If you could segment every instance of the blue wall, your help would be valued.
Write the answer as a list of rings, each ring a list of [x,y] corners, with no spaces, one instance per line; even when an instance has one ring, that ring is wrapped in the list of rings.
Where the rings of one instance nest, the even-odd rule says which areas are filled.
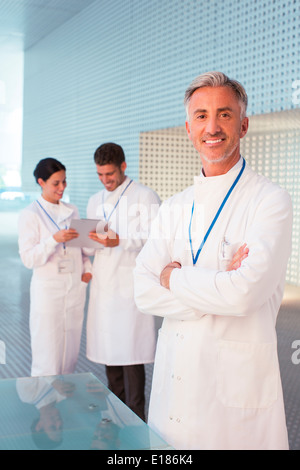
[[[249,95],[249,115],[258,114],[295,108],[293,83],[300,78],[300,9],[298,0],[211,0],[96,0],[93,4],[48,36],[25,53],[23,182],[24,190],[36,190],[32,175],[35,165],[41,158],[52,156],[62,160],[68,168],[69,195],[84,217],[88,197],[99,188],[93,162],[93,152],[98,145],[111,139],[123,145],[127,158],[129,175],[138,179],[139,157],[139,132],[183,125],[185,117],[182,103],[185,90],[193,78],[200,73],[211,70],[220,70],[243,83]]]

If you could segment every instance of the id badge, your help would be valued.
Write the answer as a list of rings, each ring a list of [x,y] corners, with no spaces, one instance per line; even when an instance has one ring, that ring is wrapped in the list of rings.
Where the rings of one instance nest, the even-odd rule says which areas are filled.
[[[59,260],[58,265],[58,272],[61,273],[65,274],[66,273],[73,273],[74,271],[74,261],[73,259],[68,257],[64,257],[63,259]]]

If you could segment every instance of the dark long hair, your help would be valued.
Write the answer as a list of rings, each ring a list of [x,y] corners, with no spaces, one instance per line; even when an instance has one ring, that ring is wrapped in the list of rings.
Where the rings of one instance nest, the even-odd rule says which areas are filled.
[[[37,165],[33,174],[37,183],[40,177],[43,181],[47,181],[52,175],[53,174],[60,171],[66,171],[66,169],[64,165],[57,160],[53,158],[48,158],[41,160]]]

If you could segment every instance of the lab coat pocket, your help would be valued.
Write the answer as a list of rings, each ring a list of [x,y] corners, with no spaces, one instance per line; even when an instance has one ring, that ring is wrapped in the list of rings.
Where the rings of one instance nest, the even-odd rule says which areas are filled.
[[[155,365],[154,369],[152,389],[154,393],[159,394],[163,389],[165,378],[166,370],[167,348],[167,335],[160,329],[158,333],[158,339],[155,360]]]
[[[236,254],[238,250],[243,244],[244,243],[240,242],[231,243],[225,236],[220,243],[219,248],[219,269],[222,271],[226,271],[235,254]]]
[[[219,342],[217,380],[217,398],[227,407],[256,409],[267,408],[273,404],[277,399],[278,391],[278,374],[277,351],[276,344],[270,343],[248,343],[222,340]]]

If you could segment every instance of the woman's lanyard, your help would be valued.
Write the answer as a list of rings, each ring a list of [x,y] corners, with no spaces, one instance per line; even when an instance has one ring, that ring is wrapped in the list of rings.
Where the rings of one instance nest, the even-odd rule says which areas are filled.
[[[46,215],[56,227],[58,230],[59,232],[61,229],[58,225],[53,219],[50,215],[40,203],[37,199],[36,201],[37,203]],[[63,245],[64,251],[66,254],[66,246],[64,242]],[[67,226],[64,228],[67,229]]]
[[[198,260],[200,254],[213,228],[223,209],[227,201],[238,182],[242,175],[244,171],[246,162],[243,157],[243,165],[240,171],[232,185],[227,193],[216,214],[210,226],[207,231],[199,248],[195,257],[194,255],[192,243],[191,230],[192,223],[195,203],[193,203],[190,222],[189,227],[189,238],[192,257],[193,261],[193,265],[195,266]]]
[[[104,207],[104,190],[103,192],[102,199],[102,203],[103,215],[106,222],[109,222],[110,218],[117,208],[122,197],[129,187],[133,182],[133,180],[130,180],[130,181],[122,192],[119,198],[111,212],[108,218],[107,219]]]

